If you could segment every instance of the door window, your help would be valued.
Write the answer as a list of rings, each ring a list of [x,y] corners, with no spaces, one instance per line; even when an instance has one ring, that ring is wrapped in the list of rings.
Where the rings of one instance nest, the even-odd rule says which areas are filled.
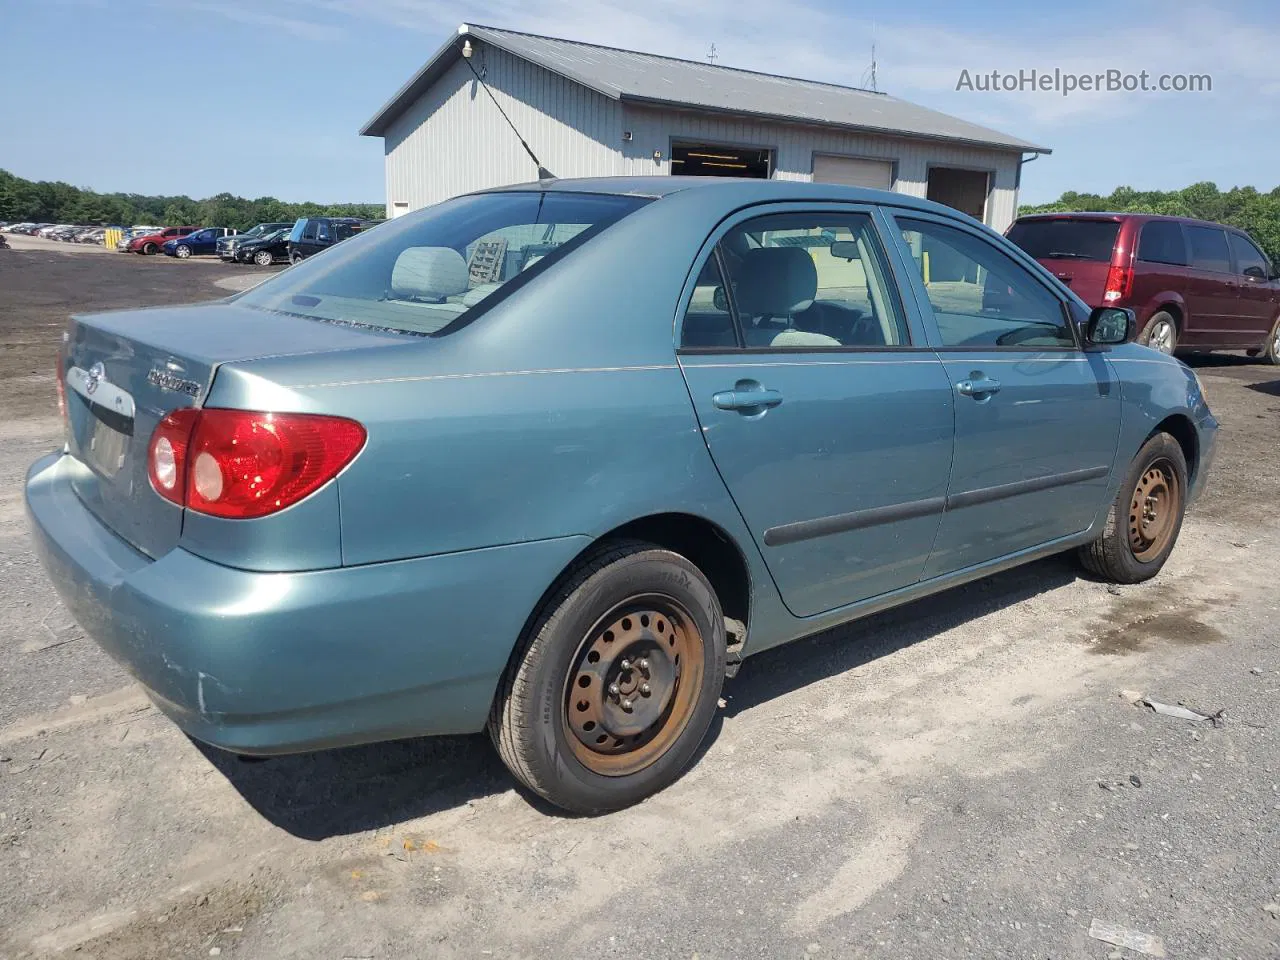
[[[1261,280],[1269,277],[1271,272],[1271,265],[1266,257],[1248,238],[1238,234],[1228,234],[1232,252],[1235,258],[1237,272],[1243,275],[1251,276]]]
[[[317,237],[318,221],[310,220],[305,223],[304,232],[303,230],[302,239],[308,241],[314,241]]]
[[[1231,261],[1225,231],[1219,228],[1195,226],[1187,226],[1186,230],[1189,242],[1192,266],[1204,270],[1226,273],[1231,273]]]
[[[968,232],[931,221],[897,217],[907,251],[917,265],[944,347],[1044,349],[1076,347],[1075,337],[1060,300],[1023,267],[986,240]]]
[[[1142,227],[1137,256],[1142,261],[1183,266],[1187,265],[1186,246],[1180,224],[1174,221],[1161,221],[1157,220],[1148,222]]]
[[[855,349],[906,345],[909,341],[903,314],[887,280],[888,274],[870,218],[864,214],[818,213],[786,213],[754,218],[732,228],[722,239],[697,280],[682,332],[682,347],[742,346],[780,350]]]
[[[319,221],[316,225],[316,239],[320,242],[330,242],[332,238],[332,231],[329,223],[325,221]]]

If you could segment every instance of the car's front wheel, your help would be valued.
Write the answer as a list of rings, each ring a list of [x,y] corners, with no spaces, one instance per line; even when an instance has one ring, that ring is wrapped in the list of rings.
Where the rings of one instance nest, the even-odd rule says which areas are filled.
[[[1079,556],[1083,566],[1099,576],[1118,583],[1138,583],[1154,577],[1163,567],[1174,547],[1184,518],[1188,483],[1186,459],[1179,443],[1167,433],[1157,433],[1146,442],[1132,462],[1116,497],[1107,514],[1104,530],[1098,539],[1080,549]]]
[[[179,259],[188,259],[192,254],[191,248],[184,244],[179,244],[175,249],[175,254]]]
[[[258,266],[270,266],[273,261],[273,256],[268,250],[261,250],[254,253],[253,260]]]
[[[530,623],[521,651],[506,672],[490,713],[489,732],[504,763],[524,785],[555,805],[576,813],[600,813],[632,805],[675,781],[690,763],[714,716],[724,678],[726,641],[723,616],[715,591],[700,570],[682,556],[652,544],[630,541],[604,545],[565,575]]]
[[[158,248],[154,243],[149,242],[144,244],[141,251],[143,254],[148,256],[153,255],[157,252]]]
[[[1139,335],[1138,342],[1171,356],[1177,347],[1178,332],[1176,322],[1172,315],[1164,311],[1157,311],[1148,321]]]

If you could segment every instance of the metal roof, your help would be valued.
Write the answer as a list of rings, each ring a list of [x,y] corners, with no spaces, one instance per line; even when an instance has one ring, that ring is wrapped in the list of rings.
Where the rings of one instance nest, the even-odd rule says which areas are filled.
[[[699,110],[953,142],[1018,152],[1050,153],[1050,149],[878,92],[703,63],[464,23],[458,31],[410,81],[397,92],[359,132],[365,136],[383,136],[391,123],[413,103],[460,57],[464,39],[486,43],[621,102]]]

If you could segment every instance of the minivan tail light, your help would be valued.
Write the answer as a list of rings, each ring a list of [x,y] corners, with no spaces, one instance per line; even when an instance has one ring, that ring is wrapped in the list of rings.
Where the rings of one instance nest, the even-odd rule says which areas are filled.
[[[335,477],[358,453],[366,441],[366,430],[356,421],[323,415],[190,408],[171,412],[156,428],[149,447],[149,472],[153,486],[161,496],[196,512],[231,519],[247,519],[270,515],[297,503]]]
[[[1109,268],[1105,283],[1103,297],[1104,303],[1111,303],[1128,297],[1131,291],[1133,276],[1133,269],[1129,266],[1112,264]]]

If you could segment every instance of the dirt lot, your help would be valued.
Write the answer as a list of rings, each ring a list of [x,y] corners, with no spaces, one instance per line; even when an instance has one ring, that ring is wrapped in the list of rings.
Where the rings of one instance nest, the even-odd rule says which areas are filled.
[[[1280,665],[1276,573],[1280,568],[1280,370],[1225,356],[1197,363],[1223,428],[1214,478],[1165,573],[1147,586],[1115,588],[1084,578],[1067,558],[1039,563],[751,660],[726,690],[727,705],[697,766],[673,788],[632,810],[599,819],[562,818],[517,793],[482,737],[406,742],[249,764],[196,747],[167,722],[63,613],[30,551],[19,491],[24,467],[57,441],[50,357],[68,311],[225,296],[215,282],[237,271],[156,259],[0,251],[0,837],[0,957],[180,958],[621,957],[1137,957],[1087,936],[1095,917],[1160,937],[1170,958],[1280,957]],[[1227,714],[1218,726],[1158,716],[1116,696],[1122,688]]]

